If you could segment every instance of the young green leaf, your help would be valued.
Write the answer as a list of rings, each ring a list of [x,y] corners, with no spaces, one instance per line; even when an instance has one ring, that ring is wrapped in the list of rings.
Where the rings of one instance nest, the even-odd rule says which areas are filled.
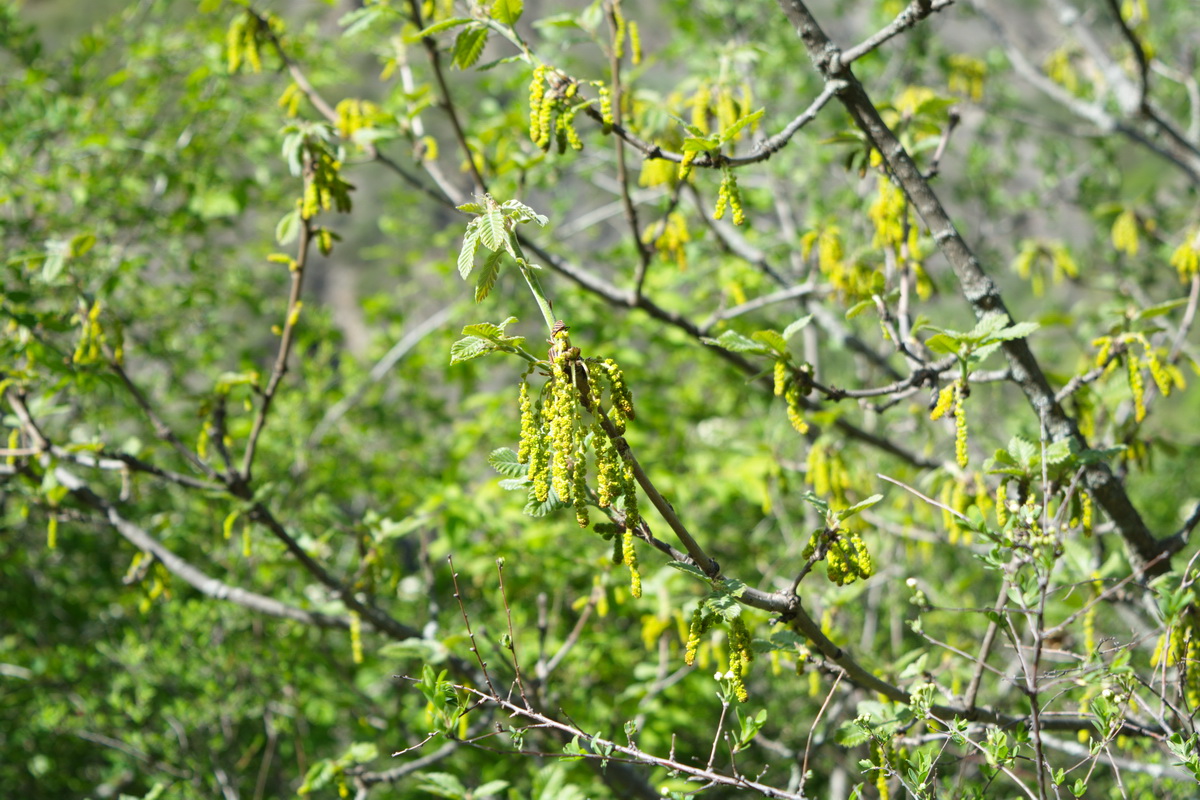
[[[460,276],[465,280],[474,268],[475,256],[479,239],[479,230],[475,228],[469,231],[464,238],[461,250],[457,259],[457,266]]]
[[[469,28],[460,32],[456,39],[453,49],[452,63],[461,70],[468,69],[476,63],[481,55],[486,44],[489,31],[485,28]]]
[[[488,296],[495,285],[499,276],[501,260],[504,253],[504,250],[497,250],[488,256],[477,278],[475,290],[475,302],[481,302]]]
[[[520,19],[523,11],[523,0],[495,0],[491,9],[491,16],[498,21],[504,24],[512,26]]]
[[[467,361],[492,351],[495,347],[492,343],[479,337],[469,336],[454,343],[451,347],[451,357],[450,361],[452,365]]]

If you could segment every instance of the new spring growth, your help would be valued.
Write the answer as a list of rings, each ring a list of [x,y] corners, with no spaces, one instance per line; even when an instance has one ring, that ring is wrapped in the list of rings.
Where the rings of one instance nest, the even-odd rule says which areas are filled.
[[[597,475],[597,502],[602,509],[613,506],[618,499],[623,500],[625,529],[632,532],[638,525],[637,487],[630,460],[607,435],[599,419],[587,426],[582,412],[608,416],[619,435],[634,415],[632,396],[621,369],[613,359],[583,358],[578,347],[572,346],[566,325],[559,321],[554,325],[546,362],[539,362],[548,378],[535,401],[526,374],[522,380],[519,398],[521,436],[516,460],[528,465],[530,499],[542,505],[552,498],[574,507],[577,522],[583,527],[589,524],[588,505],[590,501],[587,480],[587,450],[593,450]],[[636,574],[636,563],[627,551],[621,559],[630,565],[635,589],[640,582]]]
[[[965,380],[960,377],[940,391],[930,415],[931,420],[938,420],[953,408],[956,432],[956,462],[962,469],[968,465],[967,437],[968,429],[965,410],[965,399],[969,394],[969,388]]]
[[[530,138],[542,151],[549,151],[552,135],[561,154],[569,147],[579,151],[583,145],[574,126],[574,120],[577,112],[588,105],[591,101],[571,105],[578,92],[579,84],[562,73],[543,64],[534,69],[529,89],[530,117]]]
[[[719,220],[723,218],[727,207],[732,211],[732,222],[739,227],[745,220],[745,216],[740,193],[736,177],[731,169],[727,165],[722,168],[723,177],[719,189],[717,202],[713,218]]]
[[[809,428],[802,415],[802,398],[812,392],[812,366],[806,362],[797,368],[792,368],[788,359],[780,357],[775,361],[773,373],[774,383],[774,392],[776,396],[784,396],[787,406],[787,416],[794,429],[802,435],[808,434]]]
[[[845,530],[839,527],[826,527],[814,531],[807,546],[802,553],[803,558],[814,561],[827,560],[827,577],[838,586],[846,585],[856,580],[869,578],[874,572],[872,559],[861,537],[856,533]]]

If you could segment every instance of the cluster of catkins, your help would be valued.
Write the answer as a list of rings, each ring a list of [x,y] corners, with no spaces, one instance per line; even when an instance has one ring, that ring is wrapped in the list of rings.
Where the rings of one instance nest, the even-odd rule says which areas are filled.
[[[729,681],[734,694],[739,701],[745,702],[748,696],[744,681],[744,677],[753,661],[752,638],[742,617],[737,615],[728,620],[729,669],[725,676]],[[694,611],[689,628],[684,657],[685,664],[690,666],[694,664],[702,638],[718,621],[719,615],[710,609],[702,602]]]
[[[818,529],[813,532],[811,539],[801,555],[806,559],[811,559],[817,555],[823,539],[825,540],[825,555],[828,578],[837,585],[846,585],[860,578],[865,579],[870,577],[874,571],[871,557],[861,537],[856,533],[839,529]]]
[[[528,463],[531,499],[543,504],[549,499],[551,490],[561,501],[574,503],[577,520],[582,527],[588,524],[588,495],[586,479],[586,453],[589,446],[594,451],[597,473],[597,502],[603,508],[609,507],[617,498],[624,498],[625,528],[634,529],[639,520],[635,482],[631,463],[606,434],[599,419],[603,400],[602,376],[607,384],[609,404],[606,415],[618,434],[624,432],[627,420],[634,416],[631,393],[619,367],[612,359],[580,359],[577,348],[562,348],[551,360],[550,380],[544,385],[537,403],[531,396],[527,379],[522,381],[520,393],[521,429],[518,462]],[[585,425],[583,410],[596,413],[597,421]]]

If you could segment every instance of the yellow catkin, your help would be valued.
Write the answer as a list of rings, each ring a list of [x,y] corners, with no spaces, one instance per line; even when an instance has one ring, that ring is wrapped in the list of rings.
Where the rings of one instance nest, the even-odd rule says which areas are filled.
[[[363,664],[363,659],[361,615],[355,611],[350,611],[349,613],[352,660],[354,664]]]
[[[631,593],[633,597],[640,598],[642,594],[641,576],[638,567],[637,555],[634,545],[634,534],[626,529],[622,538],[622,553],[624,562],[629,567],[631,582]]]
[[[1127,375],[1129,387],[1132,395],[1135,411],[1135,421],[1141,423],[1146,415],[1144,378],[1141,373],[1141,361],[1136,353],[1129,350],[1126,354]]]
[[[965,384],[961,379],[955,383],[955,419],[956,435],[955,442],[956,462],[960,468],[966,468],[968,464],[968,453],[967,442],[968,428],[965,407]]]
[[[942,417],[950,410],[954,397],[954,383],[948,385],[940,390],[935,405],[930,414],[930,419],[936,421]]]
[[[684,661],[686,665],[690,666],[694,664],[697,653],[704,630],[702,606],[697,606],[692,616],[691,622],[688,629],[688,634],[685,649]]]

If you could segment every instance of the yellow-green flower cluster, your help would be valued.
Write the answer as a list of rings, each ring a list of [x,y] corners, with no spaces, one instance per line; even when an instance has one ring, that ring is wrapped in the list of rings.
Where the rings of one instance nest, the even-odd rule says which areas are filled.
[[[1173,251],[1169,261],[1170,265],[1176,269],[1181,282],[1187,283],[1200,272],[1200,230],[1193,230],[1188,232],[1186,239]]]
[[[80,337],[72,357],[72,362],[79,365],[93,363],[101,359],[101,345],[106,341],[99,319],[102,309],[101,301],[97,300],[89,307],[82,307],[78,313],[74,315],[73,320],[79,322],[81,330]]]
[[[995,499],[997,524],[1002,527],[1006,526],[1008,519],[1007,494],[1007,481],[1002,479],[996,491]]]
[[[544,150],[549,144],[549,132],[552,109],[549,103],[545,101],[545,79],[548,68],[544,65],[539,65],[534,69],[529,91],[530,119],[530,139]]]
[[[965,398],[967,394],[966,381],[961,379],[955,382],[955,424],[956,434],[955,443],[956,461],[959,467],[965,469],[968,464],[968,428],[965,409]]]
[[[543,151],[549,151],[552,135],[555,139],[560,153],[565,152],[568,146],[576,150],[582,149],[582,143],[574,126],[574,119],[578,111],[588,103],[571,106],[570,101],[577,96],[578,83],[544,65],[539,65],[534,69],[529,91],[530,115],[530,139]]]
[[[786,388],[789,378],[789,372],[786,359],[779,358],[775,361],[773,375],[774,392],[775,396],[782,396]]]
[[[840,452],[832,447],[828,441],[818,441],[811,446],[806,462],[806,480],[818,496],[823,498],[830,497],[835,502],[842,505],[846,504],[846,492],[852,484],[851,477]]]
[[[744,676],[748,671],[753,658],[752,641],[749,631],[740,614],[729,621],[729,672],[731,676],[731,686],[737,699],[742,702],[747,701],[748,695],[744,682]]]
[[[887,177],[881,175],[879,179],[879,190],[878,197],[868,210],[868,216],[875,226],[874,245],[879,246],[899,246],[904,240],[904,223],[907,212],[907,205],[903,191],[892,183]]]
[[[874,574],[873,563],[869,553],[859,534],[839,528],[815,529],[802,553],[802,557],[809,560],[827,560],[827,577],[837,585],[846,585],[860,578],[865,579]]]
[[[309,178],[305,181],[304,194],[300,204],[301,215],[305,220],[314,218],[321,210],[328,211],[332,209],[345,213],[351,211],[351,202],[349,193],[354,187],[343,179],[340,174],[341,164],[323,143],[309,141],[306,147],[307,167]]]
[[[686,665],[690,666],[694,664],[702,637],[712,626],[715,620],[715,616],[711,614],[706,614],[704,604],[700,603],[694,611],[689,627],[685,650],[684,661]]]
[[[1146,416],[1145,395],[1145,386],[1144,379],[1141,373],[1141,361],[1136,352],[1129,350],[1126,354],[1127,377],[1135,408],[1135,421],[1141,423]]]
[[[966,467],[968,463],[967,437],[968,429],[965,408],[965,399],[969,392],[965,379],[960,378],[941,389],[936,402],[930,414],[930,419],[935,421],[941,418],[953,408],[956,432],[955,448],[957,464],[962,468]]]
[[[873,574],[873,564],[867,548],[858,534],[843,531],[831,537],[827,557],[827,573],[830,580],[839,586],[851,583],[860,578],[865,580]]]
[[[637,554],[634,545],[634,536],[628,524],[622,538],[622,560],[629,568],[631,580],[631,593],[633,597],[640,598],[642,594],[641,577],[638,568]]]
[[[745,222],[745,215],[736,177],[731,168],[725,167],[723,171],[723,178],[719,189],[717,202],[713,218],[719,220],[723,218],[727,207],[731,210],[733,224],[740,226]]]
[[[632,398],[632,394],[626,382],[622,371],[613,359],[608,358],[596,363],[597,367],[603,371],[609,380],[611,408],[609,416],[612,423],[619,433],[623,433],[626,428],[627,421],[636,418]]]
[[[606,134],[610,133],[614,124],[613,105],[611,90],[607,84],[601,84],[598,88],[601,118],[602,118],[603,132]]]
[[[642,239],[644,243],[653,245],[664,261],[674,260],[678,266],[680,270],[686,269],[687,263],[685,245],[691,240],[684,215],[672,211],[659,225],[646,227]],[[667,163],[660,160],[655,160],[661,163]]]
[[[339,102],[335,109],[337,114],[336,127],[340,137],[349,138],[360,129],[373,127],[381,122],[387,122],[387,116],[376,103],[352,98],[347,98]]]
[[[578,450],[582,433],[581,418],[576,400],[577,392],[573,378],[567,374],[566,366],[575,367],[574,362],[568,362],[566,355],[561,355],[553,363],[549,406],[546,412],[549,419],[549,439],[555,454],[551,469],[552,487],[556,495],[565,502],[571,499],[574,480],[574,470],[570,456]]]

